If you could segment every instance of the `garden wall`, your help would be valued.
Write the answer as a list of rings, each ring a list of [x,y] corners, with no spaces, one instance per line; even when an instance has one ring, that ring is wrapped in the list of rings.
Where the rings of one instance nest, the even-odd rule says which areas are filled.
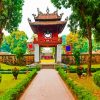
[[[0,55],[0,62],[10,64],[17,65],[18,62],[16,56],[14,55],[9,54],[11,55]],[[34,63],[34,55],[32,54],[26,54],[28,55],[24,55],[24,57],[22,59],[21,63],[22,65],[26,65]],[[74,58],[73,55],[67,55],[63,54],[62,57],[62,63],[69,64],[75,64]],[[93,54],[92,57],[92,64],[100,64],[100,54]],[[80,59],[81,57],[81,64],[87,64],[88,62],[88,54],[81,54]]]
[[[62,57],[62,63],[69,64],[75,64],[74,56],[72,55],[67,55],[63,54]],[[92,54],[92,64],[100,64],[100,54]],[[81,54],[80,58],[81,60],[81,64],[87,64],[88,62],[88,56],[90,55],[86,54]]]
[[[18,63],[18,61],[15,55],[10,54],[8,55],[4,54],[6,55],[0,55],[0,62],[4,63],[9,64],[17,65]],[[25,65],[32,64],[34,61],[34,55],[30,54],[32,55],[27,54],[26,56],[25,54],[21,60],[21,65]]]

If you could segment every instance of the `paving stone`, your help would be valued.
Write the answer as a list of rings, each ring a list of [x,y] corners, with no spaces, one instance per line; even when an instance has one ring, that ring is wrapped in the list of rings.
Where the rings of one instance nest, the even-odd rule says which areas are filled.
[[[25,91],[19,100],[75,100],[73,96],[69,90],[66,86],[63,81],[60,77],[58,73],[55,69],[43,69],[41,70],[40,70],[36,77],[35,77],[29,86]]]

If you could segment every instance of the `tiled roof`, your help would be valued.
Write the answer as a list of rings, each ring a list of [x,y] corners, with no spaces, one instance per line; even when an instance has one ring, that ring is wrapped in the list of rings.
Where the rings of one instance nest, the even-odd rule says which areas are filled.
[[[61,16],[59,16],[56,14],[52,14],[54,13],[50,14],[43,14],[39,15],[36,17],[34,18],[37,19],[43,20],[52,19],[56,19],[60,20],[61,18]]]
[[[49,13],[49,8],[47,8],[46,13],[42,13],[39,9],[38,7],[37,9],[38,13],[37,17],[35,14],[33,14],[35,21],[46,20],[60,20],[62,17],[63,13],[59,15],[58,16],[58,11],[54,11],[53,13]]]
[[[37,21],[32,23],[31,21],[30,24],[31,25],[56,25],[60,24],[64,24],[68,21]]]

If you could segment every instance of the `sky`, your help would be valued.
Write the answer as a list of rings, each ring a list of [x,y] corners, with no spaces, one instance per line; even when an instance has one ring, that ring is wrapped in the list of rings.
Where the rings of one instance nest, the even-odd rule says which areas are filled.
[[[34,23],[34,17],[32,15],[33,13],[37,15],[37,8],[39,8],[41,12],[42,11],[44,13],[46,13],[47,6],[49,8],[51,13],[55,11],[56,11],[57,8],[55,7],[54,6],[51,2],[50,0],[25,0],[22,13],[23,14],[22,21],[19,25],[19,28],[18,29],[25,32],[27,35],[29,39],[33,36],[33,33],[30,27],[27,19],[30,18]],[[70,16],[71,12],[71,11],[72,10],[63,8],[60,10],[58,10],[58,14],[63,13],[64,13],[63,18],[62,16],[62,20],[65,20],[65,18]],[[62,33],[61,34],[61,35],[66,34],[70,33],[69,32],[69,28],[67,26],[68,23],[67,23]],[[5,32],[6,34],[7,36],[7,32]]]

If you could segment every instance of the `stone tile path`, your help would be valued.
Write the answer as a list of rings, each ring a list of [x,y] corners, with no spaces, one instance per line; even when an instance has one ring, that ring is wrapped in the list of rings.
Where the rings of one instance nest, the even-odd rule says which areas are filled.
[[[60,77],[56,70],[52,69],[42,69],[33,80],[29,86],[25,91],[24,93],[19,100],[75,100],[71,93],[66,86]]]

